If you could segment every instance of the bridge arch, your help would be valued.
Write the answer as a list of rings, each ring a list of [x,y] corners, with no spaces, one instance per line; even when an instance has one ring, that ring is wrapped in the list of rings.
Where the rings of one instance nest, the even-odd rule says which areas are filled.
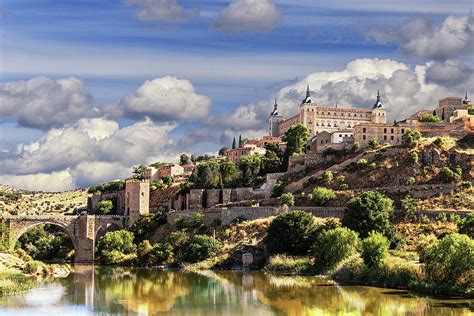
[[[51,225],[59,228],[68,235],[72,243],[75,253],[76,253],[78,248],[76,239],[73,232],[70,231],[70,226],[64,223],[52,220],[40,220],[42,221],[37,221],[29,223],[16,230],[10,230],[9,248],[13,251],[18,241],[21,237],[23,235],[33,228],[38,226]]]

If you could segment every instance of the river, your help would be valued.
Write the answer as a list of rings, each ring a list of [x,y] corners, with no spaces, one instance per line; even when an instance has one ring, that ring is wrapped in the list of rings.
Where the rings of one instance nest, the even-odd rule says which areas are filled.
[[[361,286],[343,286],[321,277],[285,276],[260,272],[206,271],[196,273],[177,271],[164,271],[156,269],[92,267],[76,267],[76,272],[64,279],[38,278],[37,287],[26,293],[0,298],[0,315],[16,316],[61,315],[179,315],[240,315],[253,316],[276,315],[444,315],[471,315],[474,311],[474,302],[468,300],[438,299],[416,295],[401,291]]]

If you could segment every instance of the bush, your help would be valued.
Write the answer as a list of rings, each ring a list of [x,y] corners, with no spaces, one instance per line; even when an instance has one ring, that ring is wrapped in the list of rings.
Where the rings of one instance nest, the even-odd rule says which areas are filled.
[[[137,252],[138,260],[141,265],[148,266],[154,266],[163,264],[166,261],[172,256],[172,248],[169,244],[161,243],[157,243],[153,245],[147,240],[145,240],[139,244],[137,248]]]
[[[464,189],[468,189],[472,187],[472,183],[469,181],[463,181],[460,185],[461,188]]]
[[[329,201],[333,200],[337,197],[336,196],[335,192],[331,189],[323,187],[317,187],[313,190],[312,194],[312,198],[314,202],[317,206],[322,206],[326,205]]]
[[[439,147],[443,145],[445,142],[443,138],[441,137],[437,137],[433,142],[433,144]]]
[[[269,252],[274,254],[279,253],[284,253],[292,255],[303,255],[307,254],[311,247],[314,245],[315,239],[316,224],[312,215],[303,211],[292,211],[278,215],[272,222],[268,228],[268,233],[265,242],[268,248]]]
[[[409,177],[406,182],[406,185],[411,186],[411,185],[415,185],[416,184],[416,180],[415,177]]]
[[[342,220],[342,225],[347,227],[359,233],[359,235],[363,238],[367,237],[370,231],[374,230],[383,234],[388,235],[391,229],[390,218],[393,212],[393,201],[380,193],[375,191],[369,191],[363,193],[357,197],[351,199],[347,204]]]
[[[349,189],[349,185],[345,183],[344,183],[340,185],[340,189],[343,190],[348,190]]]
[[[360,243],[357,233],[347,228],[341,227],[326,231],[320,234],[317,240],[317,248],[315,256],[318,264],[325,268],[331,268],[336,266],[340,262],[356,253]]]
[[[45,273],[47,269],[46,265],[42,262],[40,261],[33,260],[26,262],[26,264],[24,270],[25,273],[30,274],[36,275]]]
[[[389,242],[387,238],[380,233],[376,232],[371,232],[367,238],[362,241],[361,251],[361,255],[365,264],[369,267],[375,267],[380,265],[380,264],[385,258],[388,254],[389,246]]]
[[[9,230],[7,226],[4,222],[0,222],[0,251],[4,251],[8,249],[9,247]]]
[[[167,218],[166,214],[162,211],[158,210],[155,214],[150,214],[141,216],[141,218],[132,225],[129,230],[133,233],[135,238],[134,241],[136,244],[150,237],[158,227],[167,223]]]
[[[285,193],[280,196],[279,199],[282,204],[285,204],[289,206],[294,206],[295,203],[294,196],[292,193],[288,192],[289,193]]]
[[[110,200],[102,200],[98,202],[94,210],[96,215],[109,215],[113,213],[114,213],[114,206],[112,201]]]
[[[296,257],[279,254],[280,255],[275,255],[270,257],[268,263],[265,267],[264,270],[268,271],[279,272],[294,274],[306,273],[310,271],[312,267],[312,262],[311,258],[307,257]]]
[[[403,221],[412,221],[416,220],[418,213],[417,200],[409,196],[408,196],[401,200],[401,206],[400,210],[396,215],[397,219]]]
[[[421,133],[418,131],[413,132],[413,131],[409,129],[405,133],[402,137],[403,140],[405,144],[412,148],[413,148],[417,146],[419,141],[421,138]]]
[[[203,224],[204,214],[201,212],[196,212],[195,214],[194,212],[191,222],[191,224],[193,228],[198,228],[202,226]]]
[[[430,113],[429,113],[421,116],[419,120],[421,122],[439,122],[440,120],[441,119],[437,116]]]
[[[448,167],[443,167],[440,173],[440,175],[441,179],[445,182],[449,182],[458,181],[462,179],[462,170],[460,167],[456,167],[454,170]]]
[[[438,240],[434,234],[429,234],[431,235],[424,235],[420,237],[416,246],[416,250],[419,257],[419,262],[422,263],[424,262],[427,254],[431,246],[435,245],[438,241]]]
[[[324,181],[327,183],[333,182],[332,181],[334,177],[333,172],[331,171],[326,171],[323,176]]]
[[[285,187],[283,182],[280,180],[278,180],[274,186],[272,190],[272,196],[275,197],[280,197],[284,192]]]
[[[361,147],[360,144],[361,143],[355,142],[352,148],[352,152],[354,152],[354,153],[359,151]]]
[[[380,146],[379,142],[375,139],[373,139],[373,138],[369,140],[368,145],[373,149],[375,149]]]
[[[465,235],[455,233],[448,235],[430,247],[426,255],[424,268],[428,282],[442,286],[453,287],[459,287],[463,288],[472,286],[474,283],[474,240]]]
[[[362,158],[357,161],[357,167],[360,169],[358,170],[362,170],[366,168],[368,164],[368,161],[367,160]]]
[[[468,235],[469,237],[474,238],[474,213],[470,213],[463,219],[458,223],[459,231],[459,233]]]
[[[205,235],[195,235],[191,240],[189,244],[186,249],[186,252],[184,258],[186,262],[194,263],[202,261],[217,253],[221,249],[222,245],[219,241],[209,236]]]
[[[411,152],[410,157],[410,161],[415,164],[419,162],[419,156],[417,152]]]
[[[175,224],[176,228],[181,230],[182,229],[186,228],[186,223],[185,219],[179,216],[175,219]]]
[[[134,234],[132,232],[124,230],[120,230],[116,231],[108,232],[99,239],[98,245],[98,249],[99,257],[102,262],[106,264],[124,264],[130,262],[136,258],[136,246],[133,242],[134,238]]]
[[[443,213],[438,214],[437,219],[442,222],[447,222],[448,218],[447,219],[447,214],[443,212]]]

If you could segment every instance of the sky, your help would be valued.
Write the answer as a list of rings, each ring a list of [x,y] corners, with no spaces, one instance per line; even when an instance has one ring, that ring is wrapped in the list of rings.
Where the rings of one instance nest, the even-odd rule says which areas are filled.
[[[434,108],[439,99],[449,95],[463,97],[466,91],[474,93],[474,19],[471,0],[408,1],[276,0],[68,0],[0,0],[0,183],[31,190],[62,191],[129,176],[133,166],[158,161],[176,161],[181,153],[196,154],[215,153],[223,146],[230,146],[234,137],[255,138],[267,134],[267,120],[276,97],[281,114],[295,115],[309,83],[313,101],[323,106],[370,108],[379,89],[391,120],[402,119],[421,108]]]

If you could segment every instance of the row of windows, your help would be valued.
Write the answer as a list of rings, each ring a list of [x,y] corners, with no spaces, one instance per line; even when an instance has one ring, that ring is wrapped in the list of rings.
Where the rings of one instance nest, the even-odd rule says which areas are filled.
[[[393,135],[394,131],[394,128],[391,128],[390,130],[390,134],[391,132]],[[402,135],[403,134],[404,134],[405,131],[403,127],[401,130]],[[366,133],[367,131],[367,129],[365,128],[363,128],[363,133]],[[386,134],[388,130],[387,128],[384,128],[384,133]]]
[[[326,127],[324,126],[331,127],[338,127],[338,123],[335,121],[334,121],[331,123],[330,121],[324,122],[323,120],[319,126],[319,121],[317,121],[316,120],[315,125],[318,126]],[[343,121],[339,122],[339,125],[346,126],[349,128],[356,125],[352,122],[341,122]],[[309,119],[308,124],[312,124],[313,123],[311,119],[310,121]]]
[[[392,135],[390,137],[391,142],[392,141],[396,138]],[[367,139],[366,135],[364,135],[363,134],[362,139],[365,140]],[[384,140],[387,140],[388,139],[387,135],[384,135]]]
[[[347,116],[350,117],[358,117],[356,116],[363,117],[367,117],[371,116],[371,113],[359,113],[359,115],[356,113],[347,113]],[[338,112],[328,112],[320,111],[322,112],[316,111],[316,115],[329,115],[338,116]],[[306,112],[314,112],[314,109],[310,109],[308,108],[307,107]],[[343,111],[342,113],[341,111],[340,116],[345,116]],[[379,114],[380,116],[380,113]]]

